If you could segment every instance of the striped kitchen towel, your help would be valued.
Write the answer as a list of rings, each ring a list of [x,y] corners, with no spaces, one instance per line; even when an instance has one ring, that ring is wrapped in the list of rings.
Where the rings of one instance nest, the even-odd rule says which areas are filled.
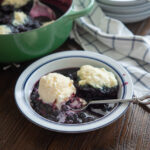
[[[87,51],[91,51],[105,55],[106,55],[114,59],[124,66],[126,69],[130,74],[132,78],[134,86],[134,94],[137,96],[141,96],[146,93],[150,92],[150,36],[141,36],[135,35],[130,31],[129,31],[123,23],[115,19],[105,16],[105,15],[102,11],[97,1],[95,4],[94,8],[90,13],[88,16],[82,17],[76,20],[74,26],[73,30],[70,36],[72,38],[85,50]],[[81,9],[85,7],[87,3],[87,0],[76,0],[75,2],[77,7],[78,5],[79,9]]]

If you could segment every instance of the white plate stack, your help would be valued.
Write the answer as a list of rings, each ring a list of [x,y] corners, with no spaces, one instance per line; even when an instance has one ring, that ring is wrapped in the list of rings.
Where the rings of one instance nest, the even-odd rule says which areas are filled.
[[[97,0],[97,1],[107,16],[109,16],[113,18],[115,18],[125,23],[137,22],[145,19],[149,17],[150,15],[150,0]]]

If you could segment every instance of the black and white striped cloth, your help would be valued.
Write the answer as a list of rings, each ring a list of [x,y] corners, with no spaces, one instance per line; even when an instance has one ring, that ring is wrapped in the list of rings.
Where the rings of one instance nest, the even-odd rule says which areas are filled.
[[[121,22],[115,19],[105,16],[105,15],[102,11],[98,3],[99,2],[95,2],[95,5],[93,9],[88,16],[82,17],[76,20],[74,26],[73,30],[70,36],[71,38],[75,39],[75,40],[84,50],[96,52],[101,54],[106,55],[114,59],[124,66],[126,69],[130,74],[132,78],[134,86],[134,94],[137,96],[141,96],[146,93],[150,92],[150,36],[141,36],[133,35],[133,33],[127,29],[125,25]],[[80,7],[81,9],[85,7],[87,4],[87,0],[75,0],[76,6]]]

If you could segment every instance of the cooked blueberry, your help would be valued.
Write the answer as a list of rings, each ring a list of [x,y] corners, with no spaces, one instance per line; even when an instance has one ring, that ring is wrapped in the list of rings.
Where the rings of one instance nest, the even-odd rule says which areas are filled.
[[[73,124],[73,120],[66,120],[65,123],[72,124]]]
[[[0,10],[0,18],[1,20],[3,16],[4,18],[4,15]]]
[[[77,120],[78,116],[77,114],[73,114],[74,121],[75,120]]]
[[[66,105],[70,105],[71,101],[70,100],[66,102]]]
[[[56,117],[59,115],[59,110],[53,110],[52,114]]]
[[[30,97],[33,101],[35,99],[39,97],[38,96],[36,93],[32,93]]]
[[[0,23],[3,24],[10,24],[11,22],[11,17],[9,16],[5,16],[2,18],[0,18]]]
[[[69,78],[73,79],[73,75],[70,73],[69,72],[68,77],[71,77]]]
[[[6,6],[2,6],[0,9],[2,11],[6,14],[11,13],[14,11],[14,7],[11,5],[4,5]]]
[[[83,118],[87,117],[86,116],[84,112],[79,112],[78,114],[79,118],[83,119]]]
[[[82,120],[85,122],[89,122],[94,120],[95,119],[91,117],[87,117]]]
[[[70,109],[69,108],[67,105],[62,105],[61,109],[62,111],[66,111]]]
[[[52,115],[51,114],[50,119],[54,121],[58,121],[58,119],[56,118],[57,117]]]
[[[66,119],[67,120],[74,120],[74,118],[73,114],[69,114]]]
[[[18,12],[19,10],[27,13],[28,14],[29,13],[31,8],[32,8],[33,2],[34,1],[29,1],[27,4],[19,9],[18,8]]]

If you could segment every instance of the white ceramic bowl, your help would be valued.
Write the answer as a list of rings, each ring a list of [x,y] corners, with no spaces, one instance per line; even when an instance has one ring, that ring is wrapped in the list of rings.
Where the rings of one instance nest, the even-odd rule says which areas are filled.
[[[24,115],[26,117],[31,121],[36,124],[44,128],[58,132],[73,133],[87,132],[93,130],[106,126],[113,122],[123,115],[126,111],[129,105],[129,103],[123,103],[117,106],[112,112],[105,116],[97,120],[90,122],[82,124],[64,124],[51,121],[41,116],[34,111],[30,105],[30,95],[34,85],[40,78],[42,76],[50,72],[60,69],[74,67],[79,67],[83,65],[88,64],[98,67],[104,67],[108,70],[112,71],[116,76],[119,82],[119,92],[118,97],[123,99],[127,98],[131,98],[133,94],[133,85],[130,77],[127,71],[120,65],[117,62],[110,58],[96,53],[84,51],[65,51],[67,52],[63,52],[50,55],[42,58],[30,65],[20,76],[16,84],[15,91],[15,97],[17,105],[20,110]]]

